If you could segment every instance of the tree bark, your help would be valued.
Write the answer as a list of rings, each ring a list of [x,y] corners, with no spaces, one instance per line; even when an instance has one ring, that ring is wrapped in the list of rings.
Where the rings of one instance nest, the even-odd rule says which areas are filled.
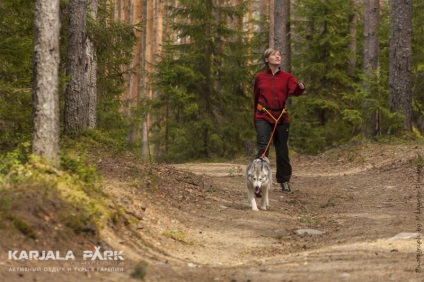
[[[275,46],[275,6],[274,2],[277,0],[268,0],[269,12],[269,48],[274,48]],[[261,6],[265,6],[266,1],[261,1]]]
[[[59,80],[58,76],[59,64],[59,36],[60,30],[59,7],[59,0],[37,0],[35,4],[35,34],[33,64],[33,117],[32,152],[36,155],[44,158],[54,163],[58,162],[59,146],[59,97],[58,90]]]
[[[253,1],[248,1],[248,6],[247,23],[247,27],[248,25],[247,32],[247,39],[249,46],[248,53],[248,57],[250,58],[251,56],[252,53],[251,46],[253,35]],[[250,62],[250,60],[249,58],[249,62]]]
[[[70,0],[69,5],[69,13],[70,19],[69,24],[68,45],[67,58],[68,56],[67,72],[68,80],[65,95],[65,104],[64,125],[65,133],[79,133],[88,127],[89,98],[85,85],[85,76],[86,56],[85,52],[86,40],[87,0]]]
[[[390,0],[390,32],[389,55],[389,105],[392,112],[400,111],[404,116],[404,121],[403,125],[405,130],[412,131],[412,73],[411,69],[412,65],[412,0]]]
[[[350,4],[352,12],[350,16],[349,17],[349,34],[350,36],[349,43],[348,47],[350,51],[350,56],[348,63],[348,74],[351,76],[355,76],[356,70],[356,66],[357,62],[356,58],[357,46],[356,42],[357,32],[358,15],[357,12],[357,1],[359,0],[350,0]]]
[[[146,29],[145,42],[146,42],[144,54],[145,56],[145,61],[144,68],[146,72],[144,76],[144,103],[145,103],[152,98],[152,91],[149,84],[148,74],[152,71],[153,51],[154,43],[153,45],[154,23],[154,5],[153,1],[147,1],[146,14]],[[146,111],[142,124],[142,142],[141,151],[142,157],[146,158],[150,158],[149,138],[150,124],[150,114]]]
[[[85,81],[84,85],[87,87],[86,90],[89,97],[88,114],[88,128],[92,129],[96,129],[97,119],[97,56],[95,48],[93,43],[89,37],[88,37],[86,41],[86,58],[85,77]],[[97,0],[91,0],[90,9],[90,14],[95,20],[97,17],[98,5]]]
[[[377,122],[380,119],[377,117],[378,111],[371,101],[377,99],[378,94],[375,87],[378,83],[378,75],[377,73],[379,65],[379,38],[378,34],[379,20],[379,0],[370,0],[364,2],[364,64],[363,62],[364,76],[363,87],[366,98],[363,103],[363,120],[362,133],[365,137],[370,138],[376,136],[379,130],[379,126]]]
[[[164,13],[165,5],[164,0],[157,0],[157,6],[155,10],[156,28],[155,46],[154,53],[160,55],[162,52],[162,46],[164,38],[164,32],[167,32],[164,29],[165,26],[164,21]],[[159,155],[160,150],[160,146],[159,142],[155,142],[153,148],[153,154],[155,157]],[[160,134],[158,129],[156,126],[153,130],[152,135],[156,138]],[[158,122],[159,118],[153,115],[152,114],[152,119],[151,123],[154,124]],[[156,90],[153,94],[153,99],[157,98],[158,94]],[[154,63],[157,63],[157,57],[154,57]]]
[[[281,69],[287,72],[291,72],[291,49],[290,26],[290,0],[275,0],[274,3],[274,48],[281,50]]]

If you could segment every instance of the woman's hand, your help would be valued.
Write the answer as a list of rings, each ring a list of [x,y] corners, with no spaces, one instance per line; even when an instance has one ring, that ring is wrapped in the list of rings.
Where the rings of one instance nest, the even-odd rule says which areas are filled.
[[[304,82],[299,82],[298,85],[301,89],[305,89],[305,87],[303,83]]]

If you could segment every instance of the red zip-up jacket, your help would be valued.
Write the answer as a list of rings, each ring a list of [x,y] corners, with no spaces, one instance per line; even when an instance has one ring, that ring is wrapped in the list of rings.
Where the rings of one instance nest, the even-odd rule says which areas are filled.
[[[257,107],[259,103],[268,110],[276,119],[280,116],[281,112],[284,107],[289,95],[298,96],[303,93],[304,89],[300,88],[298,83],[292,74],[279,70],[273,76],[271,69],[269,68],[255,75],[254,94],[254,120],[265,120],[271,123],[276,123],[265,111],[259,111]],[[289,123],[289,118],[288,113],[285,113],[278,123]]]

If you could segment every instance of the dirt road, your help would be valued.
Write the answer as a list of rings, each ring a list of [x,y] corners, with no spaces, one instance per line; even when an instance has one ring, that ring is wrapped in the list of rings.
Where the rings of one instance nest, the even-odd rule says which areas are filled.
[[[147,281],[410,281],[424,281],[423,271],[421,267],[421,240],[420,227],[424,220],[424,215],[418,213],[422,208],[422,187],[417,184],[418,172],[415,158],[424,148],[416,146],[364,146],[356,148],[334,150],[317,157],[292,156],[294,171],[291,194],[282,194],[276,185],[271,194],[271,208],[266,211],[253,212],[249,209],[246,196],[243,163],[197,164],[184,164],[157,168],[159,178],[149,180],[158,183],[157,197],[137,198],[137,189],[149,190],[141,183],[137,183],[131,203],[145,208],[140,224],[141,236],[146,243],[154,247],[153,257],[159,253],[161,262],[147,270]],[[191,173],[179,173],[184,170]]]
[[[423,198],[424,190],[418,181],[417,156],[424,152],[424,147],[411,145],[363,145],[329,151],[319,156],[292,156],[293,174],[291,194],[283,194],[275,184],[270,195],[270,210],[256,212],[249,209],[245,187],[244,171],[246,163],[185,164],[169,166],[142,163],[133,160],[113,159],[99,161],[98,167],[104,179],[105,192],[112,196],[122,207],[127,223],[117,228],[106,228],[102,233],[102,239],[113,248],[124,251],[126,260],[123,273],[95,273],[78,276],[78,281],[132,281],[131,275],[139,262],[146,262],[144,281],[346,281],[424,281],[424,266],[422,266],[421,226],[424,222]]]

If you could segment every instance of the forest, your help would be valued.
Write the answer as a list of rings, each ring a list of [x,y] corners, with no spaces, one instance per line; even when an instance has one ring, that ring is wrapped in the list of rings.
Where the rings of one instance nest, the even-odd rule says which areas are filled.
[[[97,135],[139,152],[144,158],[160,162],[180,162],[191,160],[230,159],[247,153],[255,137],[252,121],[252,87],[254,75],[265,67],[260,58],[263,50],[272,45],[283,51],[282,69],[293,74],[307,85],[306,95],[290,101],[291,128],[290,145],[295,152],[313,154],[356,140],[386,140],[392,138],[417,138],[424,130],[423,115],[424,64],[422,15],[423,3],[409,0],[407,4],[396,1],[325,1],[307,0],[285,1],[222,1],[218,0],[196,1],[129,0],[105,1],[61,0],[55,13],[58,37],[53,47],[58,52],[57,71],[51,70],[46,75],[57,73],[58,81],[49,94],[35,86],[39,73],[35,46],[46,48],[35,30],[37,13],[42,13],[32,0],[3,0],[0,9],[2,16],[0,38],[2,64],[0,74],[0,96],[2,100],[0,111],[0,149],[4,154],[21,144],[38,142],[33,138],[40,129],[57,131],[52,139],[83,134]],[[49,113],[54,122],[47,122],[37,115],[42,99],[53,101]],[[43,146],[54,147],[57,142],[51,139]]]
[[[61,281],[145,281],[339,281],[350,277],[352,281],[420,281],[422,252],[421,248],[424,148],[424,1],[410,0],[0,0],[0,281],[50,281],[52,276]],[[266,68],[261,55],[270,46],[281,51],[281,70],[292,74],[305,85],[304,93],[287,101],[290,118],[289,150],[294,169],[292,191],[286,194],[272,186],[270,209],[256,212],[250,210],[246,201],[245,164],[256,154],[256,134],[253,122],[253,92],[255,75]],[[80,259],[88,252],[95,253],[100,250],[122,255],[124,262],[96,261],[101,268],[87,268],[84,261],[37,261],[17,258],[43,251],[70,252]]]

